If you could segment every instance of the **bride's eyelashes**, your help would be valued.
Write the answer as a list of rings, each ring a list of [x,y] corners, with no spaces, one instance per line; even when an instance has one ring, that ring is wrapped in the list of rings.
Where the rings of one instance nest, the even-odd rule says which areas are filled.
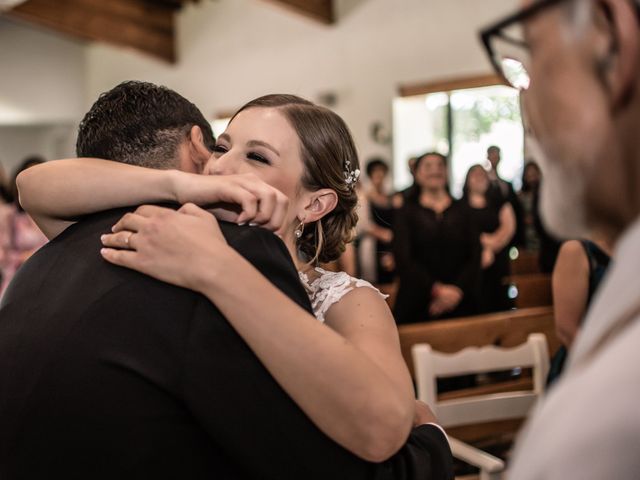
[[[254,152],[250,152],[247,154],[247,158],[254,161],[268,165],[272,165],[271,164],[270,160],[265,157],[264,156]]]
[[[271,165],[272,163],[267,157],[261,154],[254,151],[250,151],[246,154],[246,158],[252,161],[260,163],[267,165]],[[216,144],[213,149],[214,154],[218,157],[223,155],[229,152],[229,148],[227,146],[220,144]]]

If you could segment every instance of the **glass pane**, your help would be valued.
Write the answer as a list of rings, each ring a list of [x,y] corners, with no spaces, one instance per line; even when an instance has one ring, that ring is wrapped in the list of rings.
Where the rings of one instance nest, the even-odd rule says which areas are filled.
[[[520,114],[518,90],[502,86],[493,86],[480,88],[454,91],[451,95],[453,134],[453,144],[450,175],[452,192],[455,197],[460,197],[467,170],[473,165],[480,163],[487,165],[486,151],[489,146],[494,145],[500,146],[502,159],[498,169],[501,177],[510,181],[518,178],[523,165],[523,130]]]
[[[499,166],[499,173],[505,180],[514,181],[514,187],[518,189],[523,165],[523,132],[519,104],[519,92],[513,88],[502,86],[485,87],[399,98],[394,101],[394,185],[397,190],[405,188],[413,182],[407,166],[408,159],[426,151],[435,150],[451,155],[449,176],[452,194],[460,198],[465,176],[471,166],[480,163],[487,166],[486,149],[492,145],[500,146],[502,153],[502,160]],[[452,146],[448,143],[447,120],[447,110],[449,102],[452,110]]]
[[[394,185],[397,190],[401,190],[410,185],[413,181],[407,166],[409,159],[425,152],[435,150],[446,154],[450,151],[447,136],[447,105],[449,101],[449,95],[444,92],[433,94],[399,98],[394,100],[393,108],[394,150]]]

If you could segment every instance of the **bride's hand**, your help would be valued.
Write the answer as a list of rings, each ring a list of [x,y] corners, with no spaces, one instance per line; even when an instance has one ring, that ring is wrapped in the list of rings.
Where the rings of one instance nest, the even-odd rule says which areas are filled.
[[[111,263],[136,270],[160,280],[189,289],[199,291],[206,279],[211,277],[212,269],[221,268],[221,262],[234,255],[235,251],[227,244],[216,220],[210,213],[192,204],[186,204],[177,211],[155,206],[141,206],[135,212],[124,215],[113,227],[113,233],[103,235],[101,239],[104,247],[101,251],[102,256]]]
[[[280,229],[286,217],[289,202],[287,197],[280,191],[264,182],[254,174],[216,175],[200,175],[177,173],[174,177],[174,195],[179,204],[192,203],[203,206],[216,205],[212,211],[218,219],[241,224],[246,223],[256,224],[275,232]]]

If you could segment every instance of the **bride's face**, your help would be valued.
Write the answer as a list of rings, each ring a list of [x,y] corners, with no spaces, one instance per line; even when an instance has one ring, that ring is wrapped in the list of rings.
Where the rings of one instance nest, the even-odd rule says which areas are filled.
[[[205,173],[220,175],[253,173],[270,185],[276,188],[288,197],[292,206],[298,196],[304,167],[300,153],[300,141],[295,131],[283,115],[276,108],[250,108],[237,115],[217,140],[214,152],[205,169]],[[294,217],[294,208],[290,208],[290,215]],[[296,219],[291,218],[291,223]]]

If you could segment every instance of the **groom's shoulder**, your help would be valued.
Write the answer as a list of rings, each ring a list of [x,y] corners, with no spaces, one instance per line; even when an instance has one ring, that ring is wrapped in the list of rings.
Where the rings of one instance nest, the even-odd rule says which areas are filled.
[[[90,235],[98,231],[102,233],[107,233],[116,222],[124,215],[135,210],[135,207],[125,207],[123,208],[111,209],[83,216],[53,239],[50,243],[54,244],[66,242],[82,236]]]
[[[25,273],[23,277],[42,277],[43,288],[56,290],[56,295],[69,291],[82,296],[83,291],[90,298],[107,296],[114,297],[131,295],[147,298],[152,298],[160,295],[183,298],[187,302],[191,302],[196,293],[165,283],[133,270],[111,264],[103,259],[99,252],[102,246],[100,236],[110,232],[113,225],[128,212],[135,211],[136,207],[128,207],[108,210],[85,216],[65,230],[29,259],[25,265]],[[33,275],[45,271],[47,275]]]

